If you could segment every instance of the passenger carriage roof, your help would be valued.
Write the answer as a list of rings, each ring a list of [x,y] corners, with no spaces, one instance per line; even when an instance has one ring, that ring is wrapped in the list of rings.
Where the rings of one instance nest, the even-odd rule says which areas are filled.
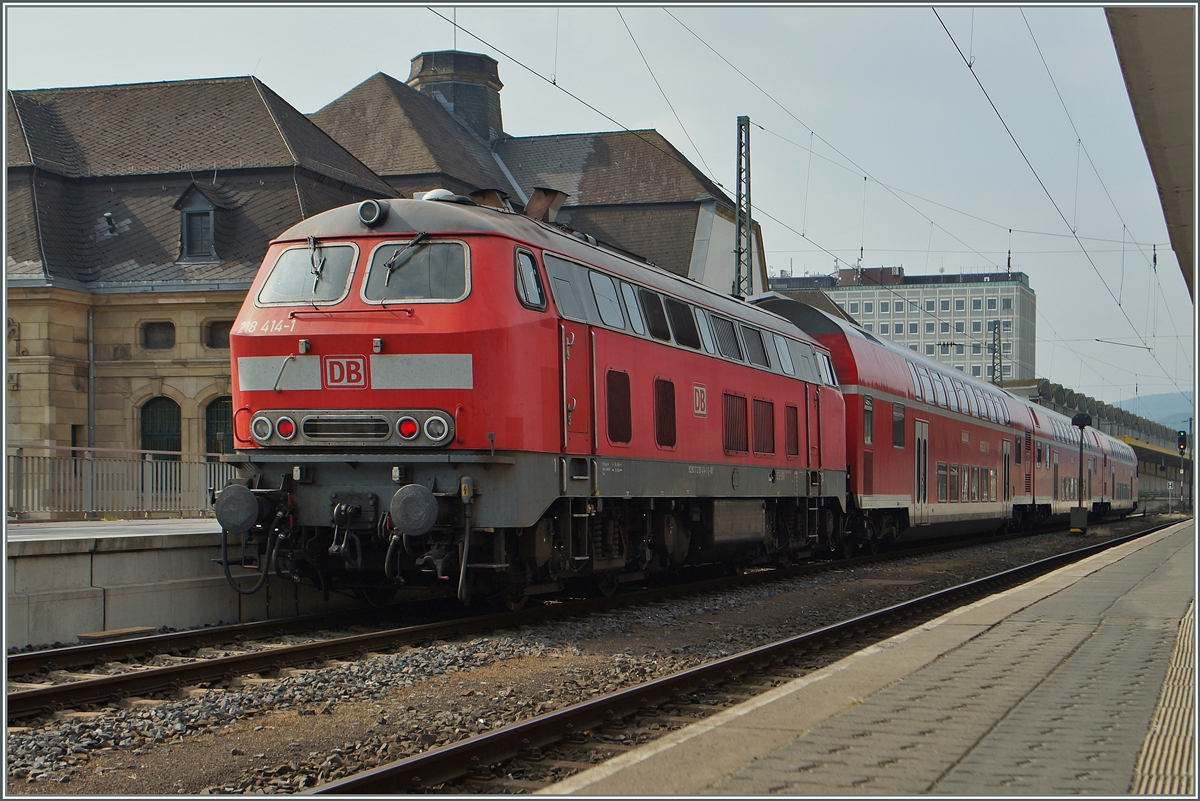
[[[441,235],[466,234],[502,235],[603,269],[615,275],[754,325],[818,346],[816,340],[773,311],[734,298],[655,266],[639,262],[599,246],[589,244],[563,230],[522,215],[473,204],[442,200],[379,199],[389,204],[390,210],[386,220],[374,228],[368,228],[358,218],[357,205],[344,206],[315,215],[285,230],[275,241],[302,241],[310,237],[321,239],[358,236],[405,235],[420,231]]]

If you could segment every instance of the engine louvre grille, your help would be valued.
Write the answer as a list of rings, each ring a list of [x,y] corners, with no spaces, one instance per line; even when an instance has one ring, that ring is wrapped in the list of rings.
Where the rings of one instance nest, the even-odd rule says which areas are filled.
[[[381,416],[359,415],[322,415],[306,417],[302,423],[302,434],[309,440],[348,440],[385,439],[390,436],[390,426],[388,420]]]

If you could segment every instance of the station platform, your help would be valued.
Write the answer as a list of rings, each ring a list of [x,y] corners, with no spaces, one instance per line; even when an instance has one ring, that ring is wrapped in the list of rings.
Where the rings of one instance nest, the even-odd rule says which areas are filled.
[[[158,519],[129,521],[5,522],[5,648],[57,643],[76,644],[79,635],[135,627],[170,627],[178,629],[295,616],[353,604],[352,600],[338,596],[326,603],[318,590],[272,576],[260,592],[241,596],[230,587],[221,565],[221,527],[215,519]],[[230,570],[239,587],[251,587],[259,574],[235,566]],[[241,557],[240,537],[229,536],[231,561]]]
[[[906,795],[931,793],[980,796],[1150,793],[1194,795],[1194,666],[1195,524],[1191,519],[949,613],[915,629],[866,648],[842,660],[544,789],[547,794],[649,795],[669,794]]]

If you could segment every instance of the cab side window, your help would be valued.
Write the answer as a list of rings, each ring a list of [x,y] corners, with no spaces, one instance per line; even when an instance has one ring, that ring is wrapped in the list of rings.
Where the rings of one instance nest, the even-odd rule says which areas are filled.
[[[516,250],[516,289],[519,301],[526,307],[540,311],[544,311],[546,307],[546,301],[536,264],[533,255],[525,251]]]

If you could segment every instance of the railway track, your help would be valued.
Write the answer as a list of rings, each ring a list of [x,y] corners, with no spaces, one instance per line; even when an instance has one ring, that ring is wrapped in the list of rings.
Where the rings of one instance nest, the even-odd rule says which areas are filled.
[[[791,637],[457,742],[316,787],[310,793],[343,795],[413,793],[432,789],[453,792],[529,792],[582,770],[658,735],[652,729],[670,729],[704,717],[725,705],[746,700],[806,671],[788,664],[797,658],[838,648],[856,650],[969,601],[1030,580],[1054,569],[1166,527],[1161,525],[963,584],[800,635]]]
[[[66,710],[92,708],[134,697],[150,697],[205,683],[226,682],[240,675],[276,673],[282,669],[362,656],[420,642],[563,619],[694,594],[729,590],[795,578],[847,567],[899,559],[1016,538],[1011,536],[979,540],[946,542],[842,560],[806,563],[789,567],[629,591],[607,597],[565,600],[531,607],[521,611],[462,617],[344,636],[320,637],[299,643],[264,643],[259,640],[306,634],[338,621],[344,626],[344,612],[155,635],[125,640],[9,655],[8,662],[7,720],[11,723]],[[199,656],[200,650],[232,646],[241,653]],[[101,676],[88,671],[121,662],[122,671]],[[149,660],[171,664],[137,664]]]

